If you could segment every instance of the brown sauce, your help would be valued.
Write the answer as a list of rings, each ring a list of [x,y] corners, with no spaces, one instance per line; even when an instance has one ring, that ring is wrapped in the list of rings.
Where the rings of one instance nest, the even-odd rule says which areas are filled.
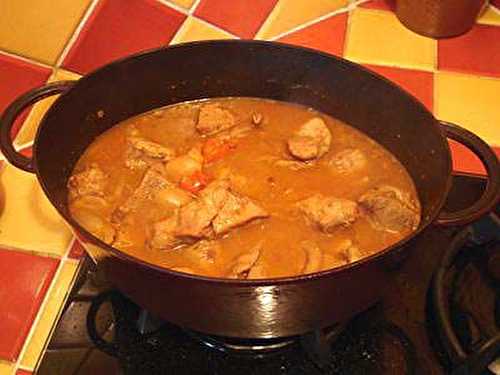
[[[159,109],[127,120],[115,126],[97,138],[82,155],[73,172],[75,176],[95,166],[102,172],[102,192],[78,190],[77,179],[70,180],[70,210],[75,219],[98,237],[127,253],[161,266],[208,276],[225,277],[283,277],[333,268],[378,252],[402,239],[416,229],[420,215],[420,208],[414,184],[405,169],[388,151],[362,133],[334,118],[295,104],[252,98],[222,98],[179,104]],[[116,211],[134,194],[149,168],[159,168],[161,174],[171,161],[170,156],[146,158],[132,168],[127,165],[131,136],[166,147],[180,157],[194,147],[202,147],[208,140],[226,134],[228,129],[213,135],[203,135],[196,129],[200,119],[200,108],[209,103],[217,103],[232,115],[235,123],[223,153],[210,162],[203,160],[202,175],[208,179],[188,193],[197,201],[205,183],[227,178],[235,195],[253,201],[269,214],[235,227],[220,235],[208,234],[208,240],[217,242],[217,252],[201,254],[197,247],[205,238],[190,238],[171,247],[158,249],[151,246],[153,224],[175,215],[179,208],[165,202],[161,193],[150,195],[117,219]],[[364,194],[381,186],[389,186],[403,193],[415,215],[411,224],[386,228],[374,223],[374,213],[358,202]],[[324,230],[309,219],[298,207],[297,203],[317,194],[350,200],[360,207],[355,220]],[[332,134],[327,153],[306,162],[293,157],[287,147],[290,138],[311,118],[321,118]],[[237,275],[233,273],[239,257],[258,247],[259,253],[252,265],[260,269],[254,276],[247,270]],[[363,158],[361,166],[338,163],[339,153],[349,149]],[[185,189],[185,179],[180,182],[166,173],[167,178],[176,188],[180,185]],[[125,241],[117,239],[117,230],[121,231]],[[308,252],[308,245],[316,249]]]

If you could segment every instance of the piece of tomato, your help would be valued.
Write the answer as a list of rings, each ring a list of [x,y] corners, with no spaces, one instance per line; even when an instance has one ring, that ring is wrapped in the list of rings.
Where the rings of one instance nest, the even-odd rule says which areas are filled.
[[[226,155],[236,148],[237,145],[235,141],[231,140],[226,140],[215,138],[209,138],[204,144],[202,148],[202,152],[205,162],[208,163],[224,158]]]
[[[183,189],[188,191],[194,194],[196,194],[200,191],[207,186],[210,181],[207,175],[200,171],[197,171],[190,176],[186,178],[184,178],[180,181],[179,186]]]

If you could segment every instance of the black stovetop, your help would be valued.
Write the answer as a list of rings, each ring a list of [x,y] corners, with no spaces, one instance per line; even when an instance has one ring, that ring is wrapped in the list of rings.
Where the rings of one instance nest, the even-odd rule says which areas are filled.
[[[46,353],[39,367],[38,374],[180,374],[237,374],[241,375],[280,374],[353,374],[468,374],[474,371],[467,361],[491,337],[498,335],[500,324],[500,223],[493,213],[471,226],[464,228],[428,228],[413,245],[417,248],[395,273],[395,281],[390,287],[384,300],[350,321],[331,329],[327,349],[319,344],[326,336],[319,332],[289,341],[284,349],[256,354],[247,350],[235,352],[234,345],[260,345],[269,343],[244,341],[232,342],[231,348],[219,346],[220,342],[167,323],[145,318],[145,312],[107,285],[88,261],[84,266]],[[461,249],[440,287],[447,297],[444,304],[463,351],[462,356],[456,354],[442,333],[442,321],[436,301],[436,286],[432,282],[444,254],[449,251],[452,244]],[[484,186],[484,179],[457,175],[447,206],[449,210],[459,209],[474,201],[480,194]],[[90,306],[104,300],[114,302],[103,304],[94,323],[99,334],[112,344],[101,344],[113,357],[98,350],[88,336],[86,318]],[[286,343],[274,341],[276,347]]]

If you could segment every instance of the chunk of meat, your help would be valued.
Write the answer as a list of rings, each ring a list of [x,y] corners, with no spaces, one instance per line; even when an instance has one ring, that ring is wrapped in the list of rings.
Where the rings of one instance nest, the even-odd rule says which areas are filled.
[[[230,187],[229,180],[225,179],[222,179],[211,182],[200,194],[200,199],[206,203],[207,205],[212,206],[218,211],[221,209],[230,193]]]
[[[178,223],[175,233],[175,236],[197,238],[210,237],[213,235],[212,222],[223,206],[229,194],[229,187],[227,181],[216,181],[208,186],[201,193],[199,199],[188,204],[180,209]]]
[[[197,123],[196,128],[201,134],[208,135],[214,134],[230,128],[236,125],[236,121],[235,117],[231,111],[222,107],[219,103],[212,103],[203,105],[200,109]]]
[[[140,184],[122,205],[117,208],[113,214],[113,221],[116,222],[120,221],[126,214],[137,209],[144,201],[153,199],[158,192],[172,186],[164,175],[163,166],[156,165],[151,167],[146,171]]]
[[[200,194],[198,198],[180,207],[175,217],[155,224],[152,233],[152,238],[150,242],[152,247],[161,248],[169,247],[174,240],[183,241],[194,241],[205,238],[211,238],[217,235],[225,233],[230,229],[248,222],[258,217],[265,217],[269,215],[265,211],[248,198],[239,196],[230,191],[228,180],[217,180],[208,185]]]
[[[127,139],[128,143],[128,146],[126,154],[126,159],[125,163],[127,167],[133,169],[146,167],[148,165],[153,161],[161,161],[163,162],[171,160],[175,157],[175,151],[172,149],[164,146],[155,142],[149,141],[140,137],[132,136]]]
[[[193,200],[193,196],[184,190],[173,185],[174,184],[169,184],[163,189],[158,191],[155,196],[155,202],[162,204],[166,204],[178,208],[192,201]]]
[[[259,243],[251,249],[237,257],[227,277],[233,278],[244,279],[248,278],[250,273],[252,269],[256,264],[260,256],[261,251],[262,243]]]
[[[206,204],[204,201],[196,200],[181,208],[179,211],[178,221],[174,231],[175,236],[183,238],[193,238],[195,239],[212,237],[213,233],[211,222],[217,214],[217,209],[213,206]]]
[[[107,177],[103,171],[95,164],[91,164],[89,167],[78,173],[70,177],[68,181],[69,196],[71,201],[79,197],[90,196],[104,197],[104,192],[107,181]]]
[[[323,257],[323,253],[319,247],[316,243],[312,241],[307,240],[300,243],[300,247],[305,253],[305,261],[304,265],[302,269],[302,274],[307,274],[320,271],[322,269]]]
[[[396,233],[407,230],[415,230],[418,226],[420,219],[418,205],[409,198],[409,195],[394,187],[385,185],[374,188],[368,191],[360,197],[359,204],[370,220],[371,224],[377,229],[389,232]]]
[[[359,215],[359,211],[356,202],[346,199],[331,197],[326,197],[320,194],[316,194],[308,198],[297,203],[298,208],[303,212],[307,220],[324,232],[332,232],[338,225],[347,226],[353,223]]]
[[[288,141],[288,149],[290,154],[300,160],[305,161],[319,158],[329,151],[331,142],[331,133],[324,121],[321,118],[317,117],[308,121],[300,127],[300,128]]]
[[[182,242],[175,236],[175,230],[177,226],[177,222],[178,218],[176,214],[167,219],[153,224],[149,235],[149,239],[148,244],[152,249],[161,250],[165,250],[173,248]]]
[[[218,235],[226,233],[231,229],[244,224],[255,219],[267,217],[269,216],[268,212],[266,211],[254,202],[248,198],[235,195],[234,193],[229,193],[223,205],[218,214],[214,219],[212,224],[215,234]]]
[[[184,178],[188,178],[196,173],[200,173],[202,169],[203,163],[203,157],[201,151],[199,147],[193,147],[189,152],[184,155],[175,158],[171,160],[167,163],[165,168],[166,172],[168,178],[177,183],[181,181]]]
[[[363,152],[358,149],[348,148],[335,154],[332,158],[329,163],[336,170],[341,173],[348,173],[357,171],[365,167],[367,160]]]

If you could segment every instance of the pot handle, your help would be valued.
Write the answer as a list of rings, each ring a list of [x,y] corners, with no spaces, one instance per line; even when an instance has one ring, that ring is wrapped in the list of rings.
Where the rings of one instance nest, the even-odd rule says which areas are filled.
[[[11,130],[17,117],[21,114],[24,109],[49,96],[65,93],[74,85],[76,81],[61,81],[50,83],[33,89],[20,96],[7,107],[0,118],[0,148],[3,154],[10,163],[18,168],[31,173],[35,173],[35,170],[32,158],[29,158],[16,151],[13,145],[11,137]]]
[[[472,222],[490,211],[494,208],[500,196],[500,168],[497,156],[487,143],[471,132],[455,124],[443,121],[439,122],[445,133],[446,137],[454,140],[464,145],[477,155],[484,165],[488,175],[488,181],[484,192],[477,202],[465,209],[455,212],[442,212],[435,222],[439,225],[463,225]]]

